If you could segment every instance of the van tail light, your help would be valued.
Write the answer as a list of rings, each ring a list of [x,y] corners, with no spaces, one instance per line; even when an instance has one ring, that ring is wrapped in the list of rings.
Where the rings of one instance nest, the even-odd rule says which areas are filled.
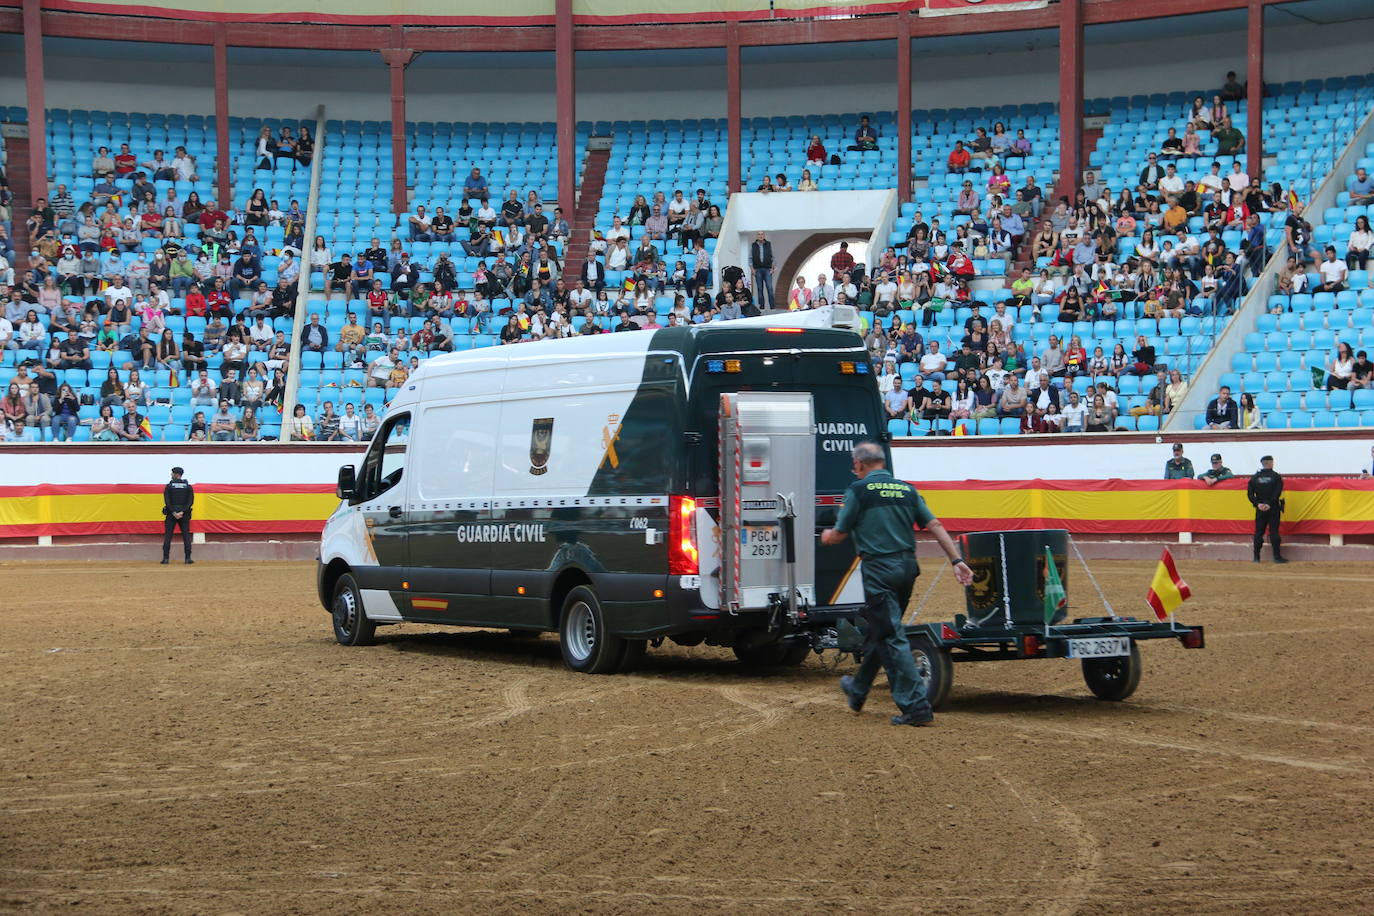
[[[692,497],[672,495],[669,499],[669,575],[697,575],[699,571],[699,555],[695,534],[695,522],[696,502]]]

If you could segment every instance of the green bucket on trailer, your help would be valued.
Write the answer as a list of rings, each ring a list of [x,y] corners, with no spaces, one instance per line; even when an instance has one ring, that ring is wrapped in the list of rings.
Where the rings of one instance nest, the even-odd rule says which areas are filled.
[[[960,537],[964,557],[973,572],[973,584],[965,590],[967,613],[971,624],[1000,626],[1010,624],[1043,625],[1045,621],[1045,590],[1047,579],[1046,547],[1052,555],[1066,594],[1069,587],[1069,572],[1067,560],[1068,532],[1062,529],[1042,529],[1036,530],[968,533]],[[1049,622],[1057,623],[1066,618],[1067,611],[1060,609]]]

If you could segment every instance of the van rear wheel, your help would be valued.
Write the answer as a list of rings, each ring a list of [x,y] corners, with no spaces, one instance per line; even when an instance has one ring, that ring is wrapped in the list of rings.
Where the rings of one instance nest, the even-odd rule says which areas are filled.
[[[626,653],[626,641],[607,632],[603,611],[595,592],[588,586],[578,586],[569,593],[561,610],[559,631],[560,647],[565,662],[571,670],[592,674],[612,673],[619,669]]]
[[[374,639],[376,624],[367,618],[363,608],[360,592],[354,579],[350,574],[343,574],[335,585],[331,614],[334,634],[339,644],[350,647],[371,645]]]

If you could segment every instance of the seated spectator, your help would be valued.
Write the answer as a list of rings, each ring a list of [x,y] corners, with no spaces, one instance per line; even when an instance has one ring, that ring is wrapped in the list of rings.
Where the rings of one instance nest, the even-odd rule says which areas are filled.
[[[1245,86],[1238,82],[1236,73],[1230,70],[1226,75],[1226,79],[1219,97],[1225,101],[1234,101],[1236,102],[1244,100],[1246,95],[1246,90]]]
[[[322,410],[315,423],[315,434],[318,441],[338,441],[342,439],[340,431],[339,415],[334,412],[332,401],[325,401],[322,406]]]
[[[1352,348],[1348,343],[1342,341],[1337,343],[1335,356],[1326,362],[1326,390],[1345,390],[1349,388],[1354,377],[1355,357]]]
[[[1243,151],[1246,143],[1245,137],[1232,124],[1229,118],[1224,118],[1221,123],[1221,127],[1213,132],[1213,138],[1217,143],[1216,156],[1231,156]]]
[[[306,410],[305,405],[297,403],[293,410],[293,415],[288,427],[288,435],[289,441],[313,441],[315,437],[314,425]]]
[[[1067,400],[1060,411],[1060,431],[1068,433],[1080,433],[1086,431],[1089,409],[1087,405],[1082,401],[1077,391],[1070,391]]]
[[[1143,335],[1138,335],[1136,339],[1136,347],[1133,353],[1133,363],[1129,370],[1134,375],[1142,377],[1152,374],[1155,370],[1155,365],[1157,358],[1155,347],[1149,344]]]
[[[1015,373],[1007,376],[1006,383],[1002,390],[997,403],[997,415],[1002,418],[1011,417],[1019,418],[1024,416],[1028,402],[1026,390],[1020,386],[1019,378]]]
[[[1108,405],[1103,395],[1099,394],[1093,396],[1092,406],[1086,417],[1086,432],[1109,432],[1114,429],[1117,417],[1116,408]]]
[[[1206,409],[1205,418],[1205,424],[1208,429],[1239,429],[1239,417],[1237,404],[1230,397],[1231,392],[1229,386],[1221,386],[1218,396],[1210,401]]]
[[[137,410],[137,405],[133,400],[125,401],[123,416],[118,420],[114,430],[118,439],[125,441],[138,441],[145,438],[151,438],[151,433],[144,428],[145,418]]]
[[[1350,205],[1366,206],[1374,203],[1374,176],[1370,175],[1364,167],[1356,168],[1355,176],[1350,181],[1347,188],[1350,195]]]
[[[1018,129],[1016,132],[1016,138],[1012,141],[1003,154],[1004,158],[1011,157],[1018,157],[1023,158],[1030,155],[1032,151],[1032,143],[1026,138],[1024,129]]]
[[[431,224],[424,205],[418,205],[413,213],[408,217],[409,237],[412,242],[428,242],[433,240],[433,235],[431,231]]]
[[[329,335],[327,329],[319,323],[319,313],[311,313],[308,324],[301,331],[301,345],[305,351],[324,353],[329,347]]]
[[[1350,270],[1361,270],[1366,269],[1370,254],[1371,247],[1374,247],[1374,232],[1372,232],[1368,216],[1362,215],[1356,218],[1353,230],[1348,240],[1345,262]]]
[[[1165,176],[1165,171],[1158,161],[1157,155],[1151,151],[1147,158],[1147,163],[1139,174],[1138,183],[1148,189],[1156,189],[1160,179]]]
[[[401,364],[399,349],[393,346],[387,353],[383,353],[369,365],[366,384],[367,388],[385,388],[389,386],[393,371]],[[516,316],[512,315],[511,321],[517,321]]]
[[[234,438],[239,441],[259,441],[262,436],[262,427],[257,418],[256,409],[252,406],[246,406],[243,410],[242,414],[235,424]]]
[[[951,395],[943,390],[942,383],[938,378],[932,382],[930,391],[924,395],[920,409],[922,419],[927,420],[949,419],[952,409]]]
[[[1343,291],[1347,288],[1346,283],[1349,270],[1345,262],[1337,259],[1335,247],[1328,245],[1325,250],[1325,258],[1318,267],[1318,271],[1321,277],[1321,282],[1313,291],[1335,293]]]
[[[473,167],[464,184],[464,196],[469,199],[476,198],[481,199],[485,206],[488,189],[488,183],[478,167]]]
[[[819,166],[824,165],[828,163],[828,155],[825,147],[818,135],[813,135],[810,140],[806,150],[806,158],[808,165]]]
[[[1159,153],[1160,156],[1166,158],[1177,158],[1183,156],[1183,141],[1178,137],[1176,128],[1168,128],[1166,139],[1162,141]]]
[[[962,140],[957,140],[953,149],[947,159],[947,168],[949,172],[960,174],[966,173],[970,167],[971,157]]]
[[[860,117],[860,123],[855,132],[854,144],[849,147],[850,151],[866,152],[871,151],[876,151],[878,147],[878,132],[870,123],[870,119],[866,114]]]
[[[981,198],[971,181],[964,181],[960,192],[956,200],[954,212],[957,215],[972,215],[980,211]]]
[[[997,159],[992,150],[991,141],[986,129],[978,126],[974,139],[972,140],[970,154],[971,158],[990,163]]]

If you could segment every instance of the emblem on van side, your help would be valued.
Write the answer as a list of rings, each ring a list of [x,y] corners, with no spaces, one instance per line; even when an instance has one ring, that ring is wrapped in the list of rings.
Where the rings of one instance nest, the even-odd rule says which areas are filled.
[[[602,440],[605,452],[599,466],[603,468],[609,463],[610,468],[617,469],[619,465],[619,457],[616,451],[616,446],[620,433],[620,426],[621,416],[613,413],[607,416],[607,425],[603,427]]]
[[[536,418],[532,422],[530,449],[530,464],[529,473],[537,476],[547,473],[547,464],[551,451],[554,418]]]

